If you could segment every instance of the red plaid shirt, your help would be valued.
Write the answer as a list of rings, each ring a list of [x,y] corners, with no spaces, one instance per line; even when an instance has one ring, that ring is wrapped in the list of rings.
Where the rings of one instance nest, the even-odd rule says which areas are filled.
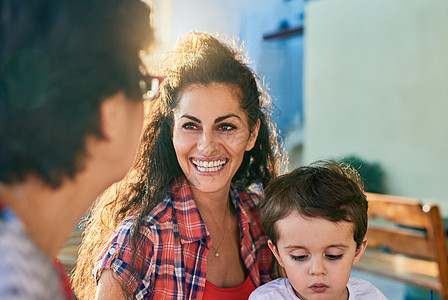
[[[135,219],[130,217],[119,228],[108,244],[103,250],[96,263],[93,276],[98,279],[103,269],[112,269],[127,285],[138,299],[202,299],[206,280],[206,273],[207,257],[211,243],[211,239],[193,199],[190,188],[185,178],[181,176],[172,186],[170,196],[165,199],[146,217],[145,224],[140,228],[141,236],[133,245],[130,234]],[[230,196],[238,215],[240,228],[240,253],[251,279],[256,287],[271,280],[270,272],[272,260],[272,255],[267,246],[267,237],[263,231],[256,206],[260,196],[247,190],[231,185]]]

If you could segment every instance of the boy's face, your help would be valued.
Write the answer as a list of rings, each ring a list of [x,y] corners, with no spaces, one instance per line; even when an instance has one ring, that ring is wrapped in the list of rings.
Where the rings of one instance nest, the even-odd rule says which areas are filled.
[[[284,267],[289,280],[297,296],[302,299],[329,299],[333,300],[348,299],[348,292],[346,286],[349,279],[352,266],[358,262],[367,244],[366,239],[357,250],[354,238],[354,224],[342,221],[335,223],[322,218],[313,218],[303,217],[296,211],[276,222],[277,230],[279,238],[276,247],[270,240],[268,244],[281,266]]]

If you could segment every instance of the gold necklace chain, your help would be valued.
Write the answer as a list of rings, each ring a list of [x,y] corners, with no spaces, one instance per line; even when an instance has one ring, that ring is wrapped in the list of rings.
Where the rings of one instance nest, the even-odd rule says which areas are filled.
[[[225,230],[223,237],[222,237],[220,242],[217,248],[213,247],[212,243],[211,245],[210,245],[212,249],[213,249],[215,253],[214,254],[215,257],[219,257],[220,256],[219,249],[221,246],[228,230]],[[227,227],[227,218],[229,209],[228,204],[226,208],[225,223],[225,227]],[[213,241],[212,242],[213,244]]]

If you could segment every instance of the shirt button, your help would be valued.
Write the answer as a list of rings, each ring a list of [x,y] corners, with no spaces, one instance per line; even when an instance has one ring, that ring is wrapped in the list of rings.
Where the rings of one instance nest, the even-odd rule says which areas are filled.
[[[109,254],[112,255],[115,253],[115,248],[110,248],[109,250]]]

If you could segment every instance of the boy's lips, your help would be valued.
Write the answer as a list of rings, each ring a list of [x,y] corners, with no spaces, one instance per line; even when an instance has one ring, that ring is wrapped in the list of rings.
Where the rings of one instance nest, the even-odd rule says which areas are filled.
[[[328,288],[328,286],[324,284],[320,283],[316,283],[309,287],[313,292],[317,293],[321,293],[325,292]]]

